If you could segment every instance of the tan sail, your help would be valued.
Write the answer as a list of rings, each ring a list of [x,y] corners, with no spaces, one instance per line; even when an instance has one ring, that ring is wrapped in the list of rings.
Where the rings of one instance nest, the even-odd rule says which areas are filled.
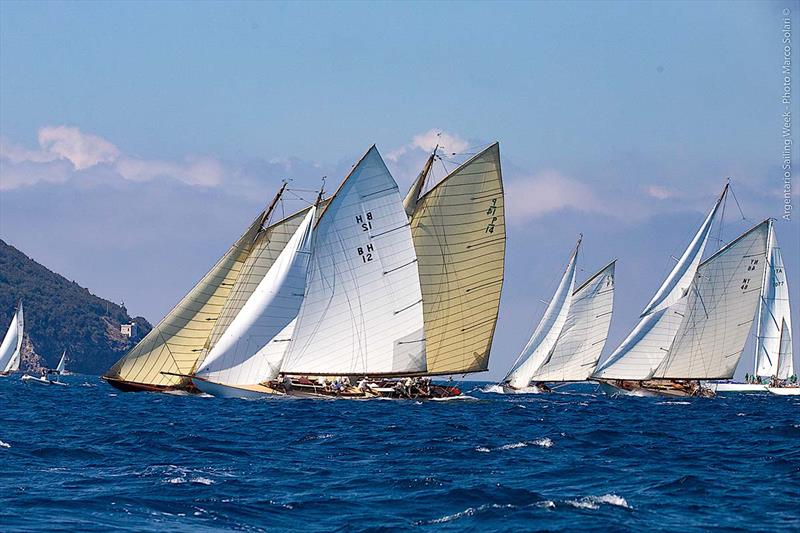
[[[503,191],[498,142],[494,144],[458,168],[418,200],[411,219],[412,234],[417,255],[422,292],[428,374],[456,374],[486,370],[498,314],[504,271],[505,242],[506,238]]]
[[[152,390],[184,387],[189,383],[185,376],[195,369],[199,359],[210,344],[212,333],[224,330],[215,326],[220,318],[230,321],[246,300],[245,292],[253,290],[250,284],[253,278],[249,275],[257,269],[268,268],[276,256],[274,249],[289,230],[284,228],[284,223],[297,224],[297,218],[304,210],[265,228],[265,224],[280,195],[280,192],[270,206],[259,214],[244,233],[211,269],[153,330],[107,372],[104,378],[112,384],[126,390]],[[248,272],[247,276],[238,284],[241,272]],[[275,246],[270,241],[270,237],[275,237]]]

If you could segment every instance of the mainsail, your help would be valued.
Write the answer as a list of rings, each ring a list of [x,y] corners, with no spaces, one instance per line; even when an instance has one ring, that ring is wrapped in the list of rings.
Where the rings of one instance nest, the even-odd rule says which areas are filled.
[[[791,329],[791,314],[789,302],[789,291],[780,248],[778,247],[773,224],[770,220],[769,237],[769,250],[766,276],[764,280],[759,307],[755,354],[756,352],[755,371],[756,376],[769,378],[779,374],[778,369],[779,359],[784,363],[792,367],[792,361],[790,333]],[[785,338],[789,338],[788,345],[788,358],[779,352],[787,345]],[[782,332],[784,320],[787,326],[787,336]]]
[[[553,349],[539,368],[531,377],[532,382],[553,382],[584,381],[592,374],[601,355],[608,333],[613,312],[615,260],[588,279],[574,291],[571,306],[564,325]]]
[[[416,256],[408,219],[396,184],[374,145],[362,158],[344,180],[317,222],[306,290],[290,345],[281,369],[283,374],[318,375],[404,375],[426,371],[425,333],[423,325],[422,302]]]
[[[243,305],[247,297],[229,303],[230,296],[244,264],[257,244],[258,257],[265,259],[259,265],[268,269],[274,247],[269,237],[283,235],[286,231],[285,225],[300,224],[297,215],[264,228],[281,193],[279,192],[271,205],[257,216],[244,233],[179,303],[129,352],[108,371],[104,377],[112,383],[138,388],[168,388],[185,386],[189,380],[185,376],[194,370],[200,357],[209,346],[209,339],[226,305]],[[263,252],[265,246],[270,252]]]
[[[579,240],[562,277],[555,293],[548,305],[543,316],[517,360],[503,381],[515,388],[523,388],[529,385],[532,377],[552,352],[566,322],[572,303],[577,260],[580,244]]]
[[[695,275],[706,245],[713,223],[728,190],[727,184],[723,191],[678,262],[672,270],[640,316],[640,320],[633,330],[613,353],[599,367],[593,376],[600,379],[645,380],[649,378],[661,362],[672,344],[685,312],[687,292]]]
[[[506,239],[503,190],[500,163],[499,145],[494,143],[456,169],[417,200],[411,219],[411,228],[418,264],[422,293],[427,352],[427,374],[459,374],[487,370],[490,350],[497,320],[504,270],[505,243]]]
[[[311,248],[312,230],[316,209],[313,207],[306,212],[302,222],[269,269],[252,292],[246,302],[206,357],[196,373],[200,377],[214,382],[235,385],[257,384],[277,377],[284,353],[288,347],[297,314],[302,303]]]
[[[686,299],[686,310],[672,346],[651,377],[658,379],[731,379],[742,353],[749,332],[754,320],[764,275],[767,256],[767,239],[769,231],[769,222],[765,221],[747,232],[721,249],[700,265]]]
[[[24,328],[24,319],[22,302],[20,302],[2,342],[0,345],[0,373],[9,373],[19,370],[21,357],[21,348],[23,340]]]

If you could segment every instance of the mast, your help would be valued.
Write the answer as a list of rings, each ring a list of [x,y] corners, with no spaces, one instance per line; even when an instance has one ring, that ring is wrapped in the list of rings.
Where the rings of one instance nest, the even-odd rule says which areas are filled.
[[[761,335],[762,323],[761,325],[765,304],[765,290],[770,279],[769,273],[771,268],[771,252],[773,244],[773,223],[771,218],[769,221],[769,229],[767,245],[767,259],[765,263],[765,274],[759,297],[759,303],[757,317],[757,327],[755,345],[753,376],[757,378],[758,374],[759,358],[761,357],[762,343]]]
[[[439,145],[437,144],[432,153],[428,158],[422,170],[411,187],[403,201],[404,208],[408,216],[411,217],[415,210],[422,190],[434,162]]]

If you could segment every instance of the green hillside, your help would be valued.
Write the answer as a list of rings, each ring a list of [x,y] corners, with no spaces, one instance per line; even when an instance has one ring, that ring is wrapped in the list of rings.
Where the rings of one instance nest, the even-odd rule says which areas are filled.
[[[145,334],[151,329],[151,325],[142,317],[131,318],[124,307],[91,294],[88,290],[39,264],[15,248],[0,240],[0,336],[4,335],[10,323],[17,301],[23,301],[26,337],[31,341],[26,350],[23,346],[23,368],[41,365],[52,367],[56,365],[63,350],[67,350],[68,370],[79,373],[101,374],[127,351]],[[120,334],[120,324],[137,322],[139,333],[135,339],[130,339]]]

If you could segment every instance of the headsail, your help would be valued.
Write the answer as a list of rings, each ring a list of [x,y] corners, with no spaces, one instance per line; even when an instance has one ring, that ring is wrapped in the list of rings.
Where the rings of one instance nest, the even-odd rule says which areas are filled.
[[[0,372],[5,373],[17,371],[19,369],[21,357],[21,349],[24,332],[24,316],[22,303],[20,302],[2,342],[0,345]]]
[[[687,296],[686,311],[674,341],[663,361],[651,376],[657,379],[730,379],[733,375],[745,345],[747,337],[754,321],[765,270],[769,222],[765,221],[731,242],[701,264]]]
[[[288,347],[296,317],[303,299],[311,250],[312,230],[316,209],[312,207],[306,213],[301,224],[230,324],[199,367],[197,375],[211,381],[232,385],[258,384],[276,377],[285,351]]]
[[[515,364],[506,376],[503,381],[516,388],[523,388],[529,385],[532,377],[552,352],[569,314],[572,303],[577,260],[580,244],[579,240],[561,279],[558,287],[545,312],[525,347],[519,355]]]
[[[427,374],[457,374],[487,370],[489,355],[498,315],[503,276],[506,233],[499,145],[495,143],[456,169],[420,198],[411,218],[414,245],[419,262],[419,277],[421,281],[427,349]]]
[[[65,371],[66,354],[66,350],[64,350],[57,366],[55,370],[57,374],[63,374]]]
[[[436,153],[438,149],[438,144],[427,160],[422,170],[410,188],[403,201],[404,208],[409,218],[413,215],[426,180],[431,170],[434,161],[436,157]]]
[[[795,375],[794,373],[791,328],[784,317],[781,328],[780,349],[778,357],[777,379],[781,380],[786,380]]]
[[[759,306],[758,321],[758,327],[756,339],[756,358],[755,375],[768,378],[776,375],[778,371],[778,364],[779,352],[782,348],[782,324],[785,319],[789,331],[791,331],[791,312],[789,304],[789,291],[780,248],[778,247],[773,224],[770,220],[769,241],[769,258]],[[791,352],[791,342],[788,348]]]
[[[677,263],[642,313],[639,321],[633,330],[609,357],[598,368],[593,377],[604,379],[644,380],[649,378],[661,362],[672,343],[680,325],[686,303],[686,294],[695,275],[702,256],[714,221],[719,211],[728,189],[727,185]]]
[[[374,145],[350,172],[317,222],[306,290],[289,349],[280,372],[288,374],[319,375],[355,375],[404,374],[425,372],[426,364],[421,292],[415,252],[408,220],[397,186]]]
[[[589,278],[573,292],[572,303],[566,321],[557,340],[554,348],[533,376],[530,381],[545,382],[585,381],[593,373],[602,352],[608,333],[613,312],[615,260]]]
[[[244,233],[179,303],[129,352],[112,367],[104,377],[113,381],[159,387],[179,387],[187,384],[187,378],[181,377],[192,372],[208,343],[210,336],[230,295],[241,270],[261,232],[265,231],[263,227],[278,197],[271,205],[256,217]],[[280,222],[265,230],[279,233]]]

